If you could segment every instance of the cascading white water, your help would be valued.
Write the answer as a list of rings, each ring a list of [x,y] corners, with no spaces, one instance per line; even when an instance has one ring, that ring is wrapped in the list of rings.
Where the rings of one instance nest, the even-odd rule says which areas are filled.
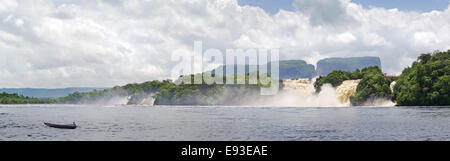
[[[142,99],[140,103],[138,105],[153,106],[155,101],[155,98],[151,95],[146,98]]]
[[[326,84],[321,88],[321,92],[316,95],[314,85],[316,79],[286,79],[282,80],[283,88],[281,94],[277,95],[275,100],[277,105],[286,106],[309,107],[342,107],[351,105],[348,98],[356,92],[356,88],[360,80],[354,80],[346,81],[340,86],[334,89],[330,84]]]
[[[314,85],[315,79],[287,79],[282,81],[284,86],[283,90],[286,92],[299,94],[303,96],[309,96],[313,94],[314,94],[315,90]]]
[[[360,81],[361,80],[345,80],[347,81],[343,81],[341,85],[336,88],[336,93],[338,94],[338,98],[341,102],[342,103],[350,105],[350,97],[354,95],[356,93],[357,87]]]
[[[315,79],[286,79],[282,80],[283,88],[280,94],[275,97],[273,105],[285,106],[308,107],[346,107],[351,106],[350,99],[356,92],[360,80],[348,80],[341,82],[343,83],[334,89],[330,84],[324,84],[321,88],[321,92],[317,94],[314,87]],[[392,106],[396,105],[392,101],[384,99],[377,99],[363,104],[363,106]],[[391,89],[392,89],[396,82],[391,83]]]
[[[154,106],[155,101],[156,101],[155,97],[155,93],[151,93],[149,94],[143,94],[136,96],[128,96],[127,99],[127,105],[131,105],[148,106]]]
[[[341,82],[343,83],[334,89],[330,84],[324,84],[321,88],[321,92],[317,94],[314,87],[315,79],[286,79],[282,80],[283,88],[281,93],[275,98],[274,105],[286,106],[307,107],[346,107],[351,106],[350,99],[356,92],[360,80],[348,80]],[[393,106],[396,105],[389,100],[383,99],[378,99],[362,105],[367,106]],[[391,84],[391,89],[395,83]]]
[[[396,83],[396,81],[393,81],[390,85],[391,92],[393,93],[394,91],[394,87]]]

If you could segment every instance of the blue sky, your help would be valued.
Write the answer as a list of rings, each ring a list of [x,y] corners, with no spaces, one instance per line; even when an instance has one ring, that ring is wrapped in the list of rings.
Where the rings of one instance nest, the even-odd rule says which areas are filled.
[[[353,2],[361,4],[366,8],[370,8],[371,6],[387,8],[387,9],[396,8],[403,10],[423,12],[426,12],[434,10],[444,10],[448,7],[449,0],[350,0]],[[238,0],[240,5],[247,5],[258,6],[262,8],[266,11],[273,14],[279,11],[279,9],[283,9],[291,11],[295,10],[292,4],[292,0]]]

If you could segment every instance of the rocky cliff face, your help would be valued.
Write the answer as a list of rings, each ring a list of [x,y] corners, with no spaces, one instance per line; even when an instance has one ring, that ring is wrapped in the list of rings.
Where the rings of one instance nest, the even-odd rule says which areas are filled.
[[[341,70],[349,72],[352,72],[356,70],[356,69],[360,69],[371,66],[378,66],[381,70],[381,61],[379,57],[352,57],[350,58],[328,58],[320,60],[317,64],[317,68],[316,70],[318,75],[323,75],[321,76],[327,75],[333,71],[334,70]]]

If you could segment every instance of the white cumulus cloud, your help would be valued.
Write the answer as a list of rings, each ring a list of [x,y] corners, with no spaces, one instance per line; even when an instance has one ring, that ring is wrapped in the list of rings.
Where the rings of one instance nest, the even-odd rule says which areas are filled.
[[[177,62],[170,61],[172,52],[178,49],[193,50],[194,41],[203,41],[203,49],[217,48],[223,51],[227,48],[280,48],[281,59],[302,59],[314,64],[320,58],[333,57],[366,56],[379,56],[382,61],[383,71],[390,73],[397,73],[410,64],[420,53],[438,50],[446,50],[450,48],[450,8],[443,11],[433,11],[425,13],[379,8],[367,9],[348,0],[294,0],[295,11],[280,10],[277,14],[269,14],[259,7],[239,6],[236,0],[94,0],[83,0],[79,1],[69,0],[1,0],[0,5],[0,87],[84,87],[91,86],[104,87],[157,79],[169,78],[171,70]]]

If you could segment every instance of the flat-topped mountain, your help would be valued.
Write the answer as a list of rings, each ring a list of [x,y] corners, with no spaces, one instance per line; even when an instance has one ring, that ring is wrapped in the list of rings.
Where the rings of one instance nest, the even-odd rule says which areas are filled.
[[[296,78],[310,78],[316,76],[315,66],[311,64],[307,64],[305,61],[301,60],[283,60],[279,62],[279,78],[283,79]],[[256,65],[235,65],[234,72],[235,70],[234,74],[241,75],[254,71],[258,69]],[[223,68],[223,72],[225,76],[226,74],[226,69],[230,67],[226,65],[224,66],[220,66],[213,71],[217,71],[217,69],[222,68]],[[262,69],[267,69],[267,73],[271,74],[270,73],[270,68],[271,70],[270,64],[268,68],[266,63],[265,65],[259,67]],[[244,69],[246,70],[238,72],[237,69],[239,67]],[[255,70],[250,70],[250,68],[254,69]]]
[[[334,70],[341,70],[351,72],[355,71],[356,69],[360,69],[371,66],[378,66],[381,70],[381,62],[379,57],[351,57],[347,58],[328,58],[320,60],[317,64],[317,70],[312,64],[308,64],[302,60],[283,60],[279,62],[279,78],[283,79],[298,78],[311,78],[320,75],[326,75],[330,73]],[[235,72],[232,74],[242,75],[258,69],[256,65],[235,65],[234,68]],[[229,66],[225,65],[217,68],[212,71],[216,71],[220,68],[223,68],[223,74],[226,75],[227,68],[234,69]],[[267,69],[270,75],[270,65],[268,69],[266,63],[265,65],[259,67],[262,69],[263,68]],[[245,69],[245,70],[237,72],[238,67]],[[254,70],[250,70],[251,67]]]
[[[318,61],[316,71],[318,76],[319,75],[323,75],[321,76],[327,75],[333,71],[334,70],[340,70],[344,71],[351,72],[355,71],[356,69],[360,69],[371,66],[378,66],[381,70],[381,61],[379,57],[351,57],[347,58],[328,58]]]

